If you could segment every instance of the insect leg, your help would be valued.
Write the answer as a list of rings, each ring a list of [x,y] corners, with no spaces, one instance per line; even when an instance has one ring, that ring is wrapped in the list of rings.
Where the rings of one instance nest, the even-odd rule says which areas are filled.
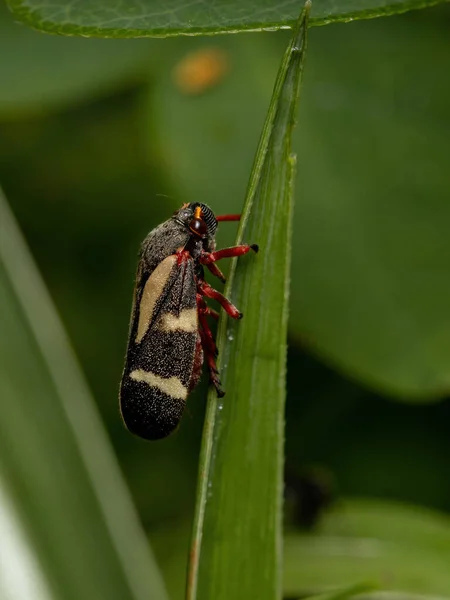
[[[220,399],[222,397],[226,394],[222,389],[220,379],[218,375],[218,371],[216,366],[215,359],[213,355],[209,353],[209,351],[205,349],[205,358],[208,368],[211,382],[214,386],[216,390],[217,395]],[[201,336],[203,335],[201,332]]]
[[[215,262],[224,258],[237,257],[245,254],[252,250],[257,253],[259,249],[256,244],[249,245],[244,244],[240,245],[223,249],[209,253],[205,252],[200,256],[200,262],[205,265],[209,265]]]
[[[215,360],[218,353],[214,338],[206,318],[207,314],[214,316],[219,314],[207,306],[205,300],[199,292],[197,295],[197,300],[199,323],[200,323],[199,332],[204,353],[210,376],[210,380],[213,384],[216,390],[218,397],[223,397],[224,393],[221,387]]]
[[[218,353],[214,338],[209,326],[206,316],[210,311],[205,302],[201,294],[197,294],[198,316],[201,327],[204,334],[202,341],[205,350],[210,352],[215,358]]]
[[[199,330],[204,352],[205,358],[208,368],[211,383],[214,385],[218,397],[223,397],[225,393],[221,388],[221,383],[218,375],[218,371],[215,360],[217,353],[217,351],[213,337],[205,317],[204,321],[200,319],[201,325]]]
[[[241,215],[239,214],[224,214],[226,215],[222,215],[216,216],[216,220],[219,222],[228,221],[240,221]]]
[[[203,315],[210,316],[216,320],[218,320],[220,316],[218,312],[207,305],[203,297],[200,293],[197,293],[197,303],[199,312],[201,311]]]
[[[239,311],[225,296],[216,290],[211,287],[206,281],[198,281],[197,286],[199,293],[203,296],[216,300],[222,306],[229,316],[236,319],[240,319],[243,315]]]
[[[207,267],[212,274],[217,277],[224,283],[225,283],[226,279],[222,272],[217,266],[214,262],[211,262],[206,264]]]

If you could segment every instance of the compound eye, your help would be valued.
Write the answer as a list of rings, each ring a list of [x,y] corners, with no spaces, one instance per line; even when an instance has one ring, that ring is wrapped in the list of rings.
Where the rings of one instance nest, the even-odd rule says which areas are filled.
[[[196,218],[192,219],[189,225],[190,230],[195,234],[201,237],[203,237],[207,232],[207,227],[206,223],[203,219],[199,218]]]

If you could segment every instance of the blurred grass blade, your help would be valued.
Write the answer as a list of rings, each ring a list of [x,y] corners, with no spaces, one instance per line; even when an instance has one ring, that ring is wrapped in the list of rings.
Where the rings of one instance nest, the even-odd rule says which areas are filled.
[[[11,529],[15,528],[26,541],[42,575],[40,587],[50,589],[53,598],[63,599],[166,600],[166,596],[159,572],[150,551],[93,401],[50,298],[4,197],[0,189],[0,312],[1,318],[0,363],[0,484],[9,505],[14,507],[15,520],[20,521],[21,531],[14,525],[14,518],[9,519]]]
[[[226,395],[225,400],[218,400],[213,390],[209,396],[200,464],[198,493],[186,597],[191,600],[256,599],[260,600],[280,598],[281,594],[282,543],[281,536],[286,340],[295,157],[291,155],[291,135],[294,123],[300,81],[306,49],[306,36],[310,4],[308,0],[297,24],[281,65],[251,175],[237,242],[246,241],[260,244],[260,254],[242,257],[235,275],[233,262],[225,292],[244,314],[244,319],[238,323],[222,318],[219,326],[218,343],[220,349],[219,366]]]
[[[5,600],[16,598],[25,598],[29,600],[51,600],[51,592],[41,573],[37,559],[30,550],[27,538],[13,504],[5,489],[2,485],[4,477],[0,477],[0,537],[1,541],[0,564],[0,599]]]

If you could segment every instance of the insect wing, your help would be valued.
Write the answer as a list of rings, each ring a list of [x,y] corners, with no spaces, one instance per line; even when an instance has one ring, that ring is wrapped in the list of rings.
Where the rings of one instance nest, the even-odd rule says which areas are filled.
[[[177,426],[182,416],[191,381],[197,344],[198,324],[194,262],[191,258],[185,258],[180,262],[177,255],[169,255],[157,266],[146,280],[142,278],[136,293],[126,364],[121,384],[120,399],[122,418],[130,431],[146,439],[158,439],[169,435]]]

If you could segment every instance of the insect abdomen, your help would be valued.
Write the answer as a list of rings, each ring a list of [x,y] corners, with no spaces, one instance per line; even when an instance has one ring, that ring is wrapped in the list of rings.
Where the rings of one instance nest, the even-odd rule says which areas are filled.
[[[148,440],[155,440],[169,435],[177,426],[182,416],[191,383],[197,344],[198,321],[196,299],[196,287],[192,260],[185,260],[178,264],[177,255],[171,255],[159,264],[137,295],[125,369],[122,380],[120,394],[121,413],[127,428],[133,433]]]

